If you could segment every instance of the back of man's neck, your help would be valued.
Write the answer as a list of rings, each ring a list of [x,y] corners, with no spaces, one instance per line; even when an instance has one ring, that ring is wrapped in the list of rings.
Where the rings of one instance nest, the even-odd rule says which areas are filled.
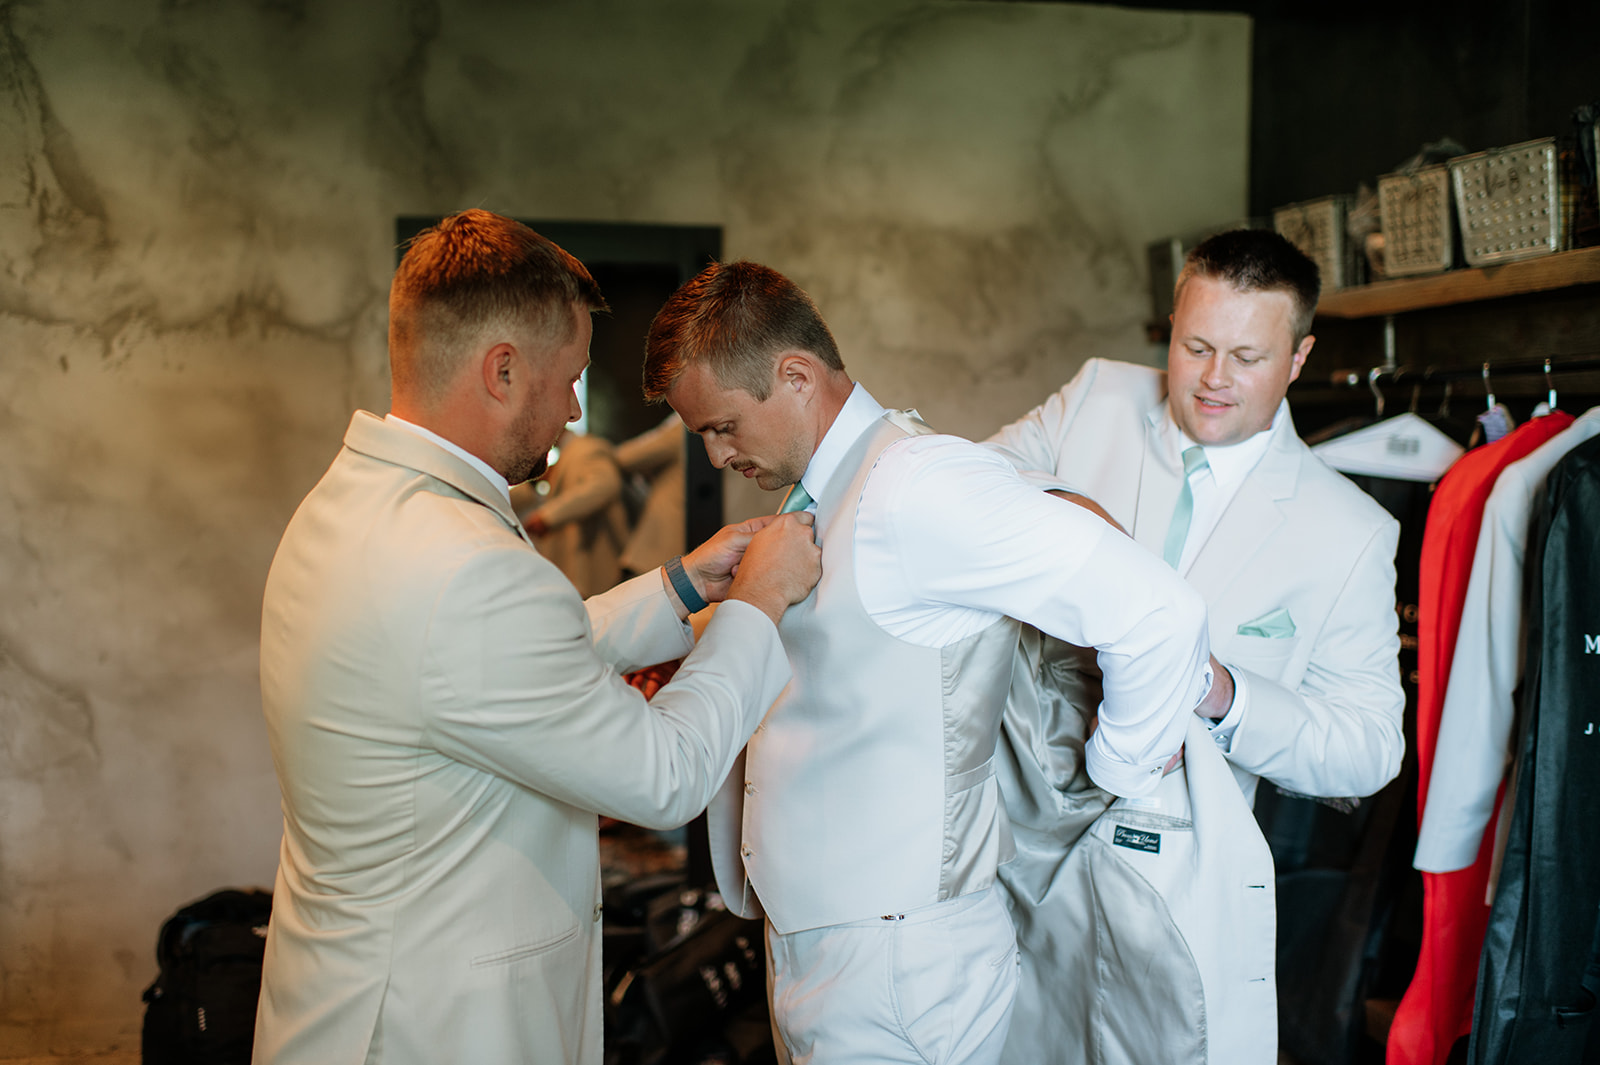
[[[819,391],[819,419],[812,447],[812,455],[819,448],[841,413],[854,389],[854,382],[842,372],[825,380],[823,386]]]
[[[446,404],[425,404],[404,396],[397,396],[392,401],[390,414],[416,427],[421,428],[472,455],[498,472],[490,442],[482,431],[483,419],[474,411],[463,410]]]

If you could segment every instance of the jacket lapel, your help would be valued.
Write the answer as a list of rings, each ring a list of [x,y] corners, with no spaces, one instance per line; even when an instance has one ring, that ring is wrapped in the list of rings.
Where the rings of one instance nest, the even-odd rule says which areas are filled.
[[[1181,478],[1180,472],[1170,461],[1158,427],[1165,411],[1166,399],[1164,394],[1161,401],[1145,418],[1142,468],[1139,473],[1138,492],[1132,534],[1137,542],[1158,556],[1162,554],[1165,538],[1177,501]]]
[[[517,530],[526,542],[532,543],[508,502],[494,486],[476,470],[442,448],[406,429],[389,423],[365,411],[356,411],[344,439],[345,446],[361,454],[415,470],[443,482],[462,494],[491,509],[509,526]]]

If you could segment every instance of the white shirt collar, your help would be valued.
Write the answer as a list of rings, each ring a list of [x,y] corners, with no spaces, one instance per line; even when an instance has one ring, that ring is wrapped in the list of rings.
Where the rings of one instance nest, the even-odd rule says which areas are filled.
[[[1203,448],[1209,470],[1218,487],[1225,493],[1230,493],[1239,486],[1266,454],[1275,433],[1288,417],[1287,399],[1282,399],[1269,427],[1236,444],[1221,446],[1207,446]],[[1182,469],[1182,452],[1196,445],[1174,422],[1168,404],[1163,403],[1159,411],[1153,411],[1151,417],[1163,435],[1170,458],[1176,467]]]
[[[855,383],[849,396],[813,455],[800,481],[812,500],[819,500],[849,449],[872,423],[883,416],[885,409],[859,383]]]
[[[452,442],[425,428],[390,413],[385,415],[385,421],[403,428],[435,444],[468,464],[486,478],[510,504],[510,489],[506,479],[481,459]]]

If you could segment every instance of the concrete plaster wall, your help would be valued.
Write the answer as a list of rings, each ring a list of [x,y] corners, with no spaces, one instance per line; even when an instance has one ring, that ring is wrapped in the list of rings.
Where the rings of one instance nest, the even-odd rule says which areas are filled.
[[[276,787],[259,716],[256,664],[260,591],[276,540],[294,507],[331,458],[353,407],[386,410],[384,318],[395,218],[481,205],[516,216],[723,225],[726,254],[764,260],[791,274],[819,300],[855,373],[885,402],[915,406],[948,431],[982,435],[1027,408],[1093,353],[1147,360],[1144,242],[1243,214],[1246,199],[1249,21],[1074,5],[900,0],[553,0],[543,3],[406,0],[15,0],[0,9],[0,1057],[134,1047],[159,921],[179,904],[223,885],[271,885],[280,829]],[[736,484],[730,513],[767,506]]]

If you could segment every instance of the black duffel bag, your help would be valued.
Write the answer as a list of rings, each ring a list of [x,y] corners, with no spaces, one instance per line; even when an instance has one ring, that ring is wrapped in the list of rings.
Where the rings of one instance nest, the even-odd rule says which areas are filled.
[[[272,902],[271,892],[223,890],[184,906],[162,924],[156,951],[160,974],[142,995],[146,1006],[142,1036],[143,1065],[250,1065],[255,1021],[260,989],[265,940]]]
[[[658,1065],[667,1061],[704,1060],[696,1051],[710,1045],[722,1045],[726,1025],[753,1009],[766,1017],[766,969],[762,921],[739,919],[698,891],[665,894],[650,907],[644,924],[658,945],[620,972],[611,973],[607,988],[607,1061],[632,1065]],[[764,1038],[768,1029],[764,1022],[759,1027]],[[661,934],[676,926],[677,935]]]

